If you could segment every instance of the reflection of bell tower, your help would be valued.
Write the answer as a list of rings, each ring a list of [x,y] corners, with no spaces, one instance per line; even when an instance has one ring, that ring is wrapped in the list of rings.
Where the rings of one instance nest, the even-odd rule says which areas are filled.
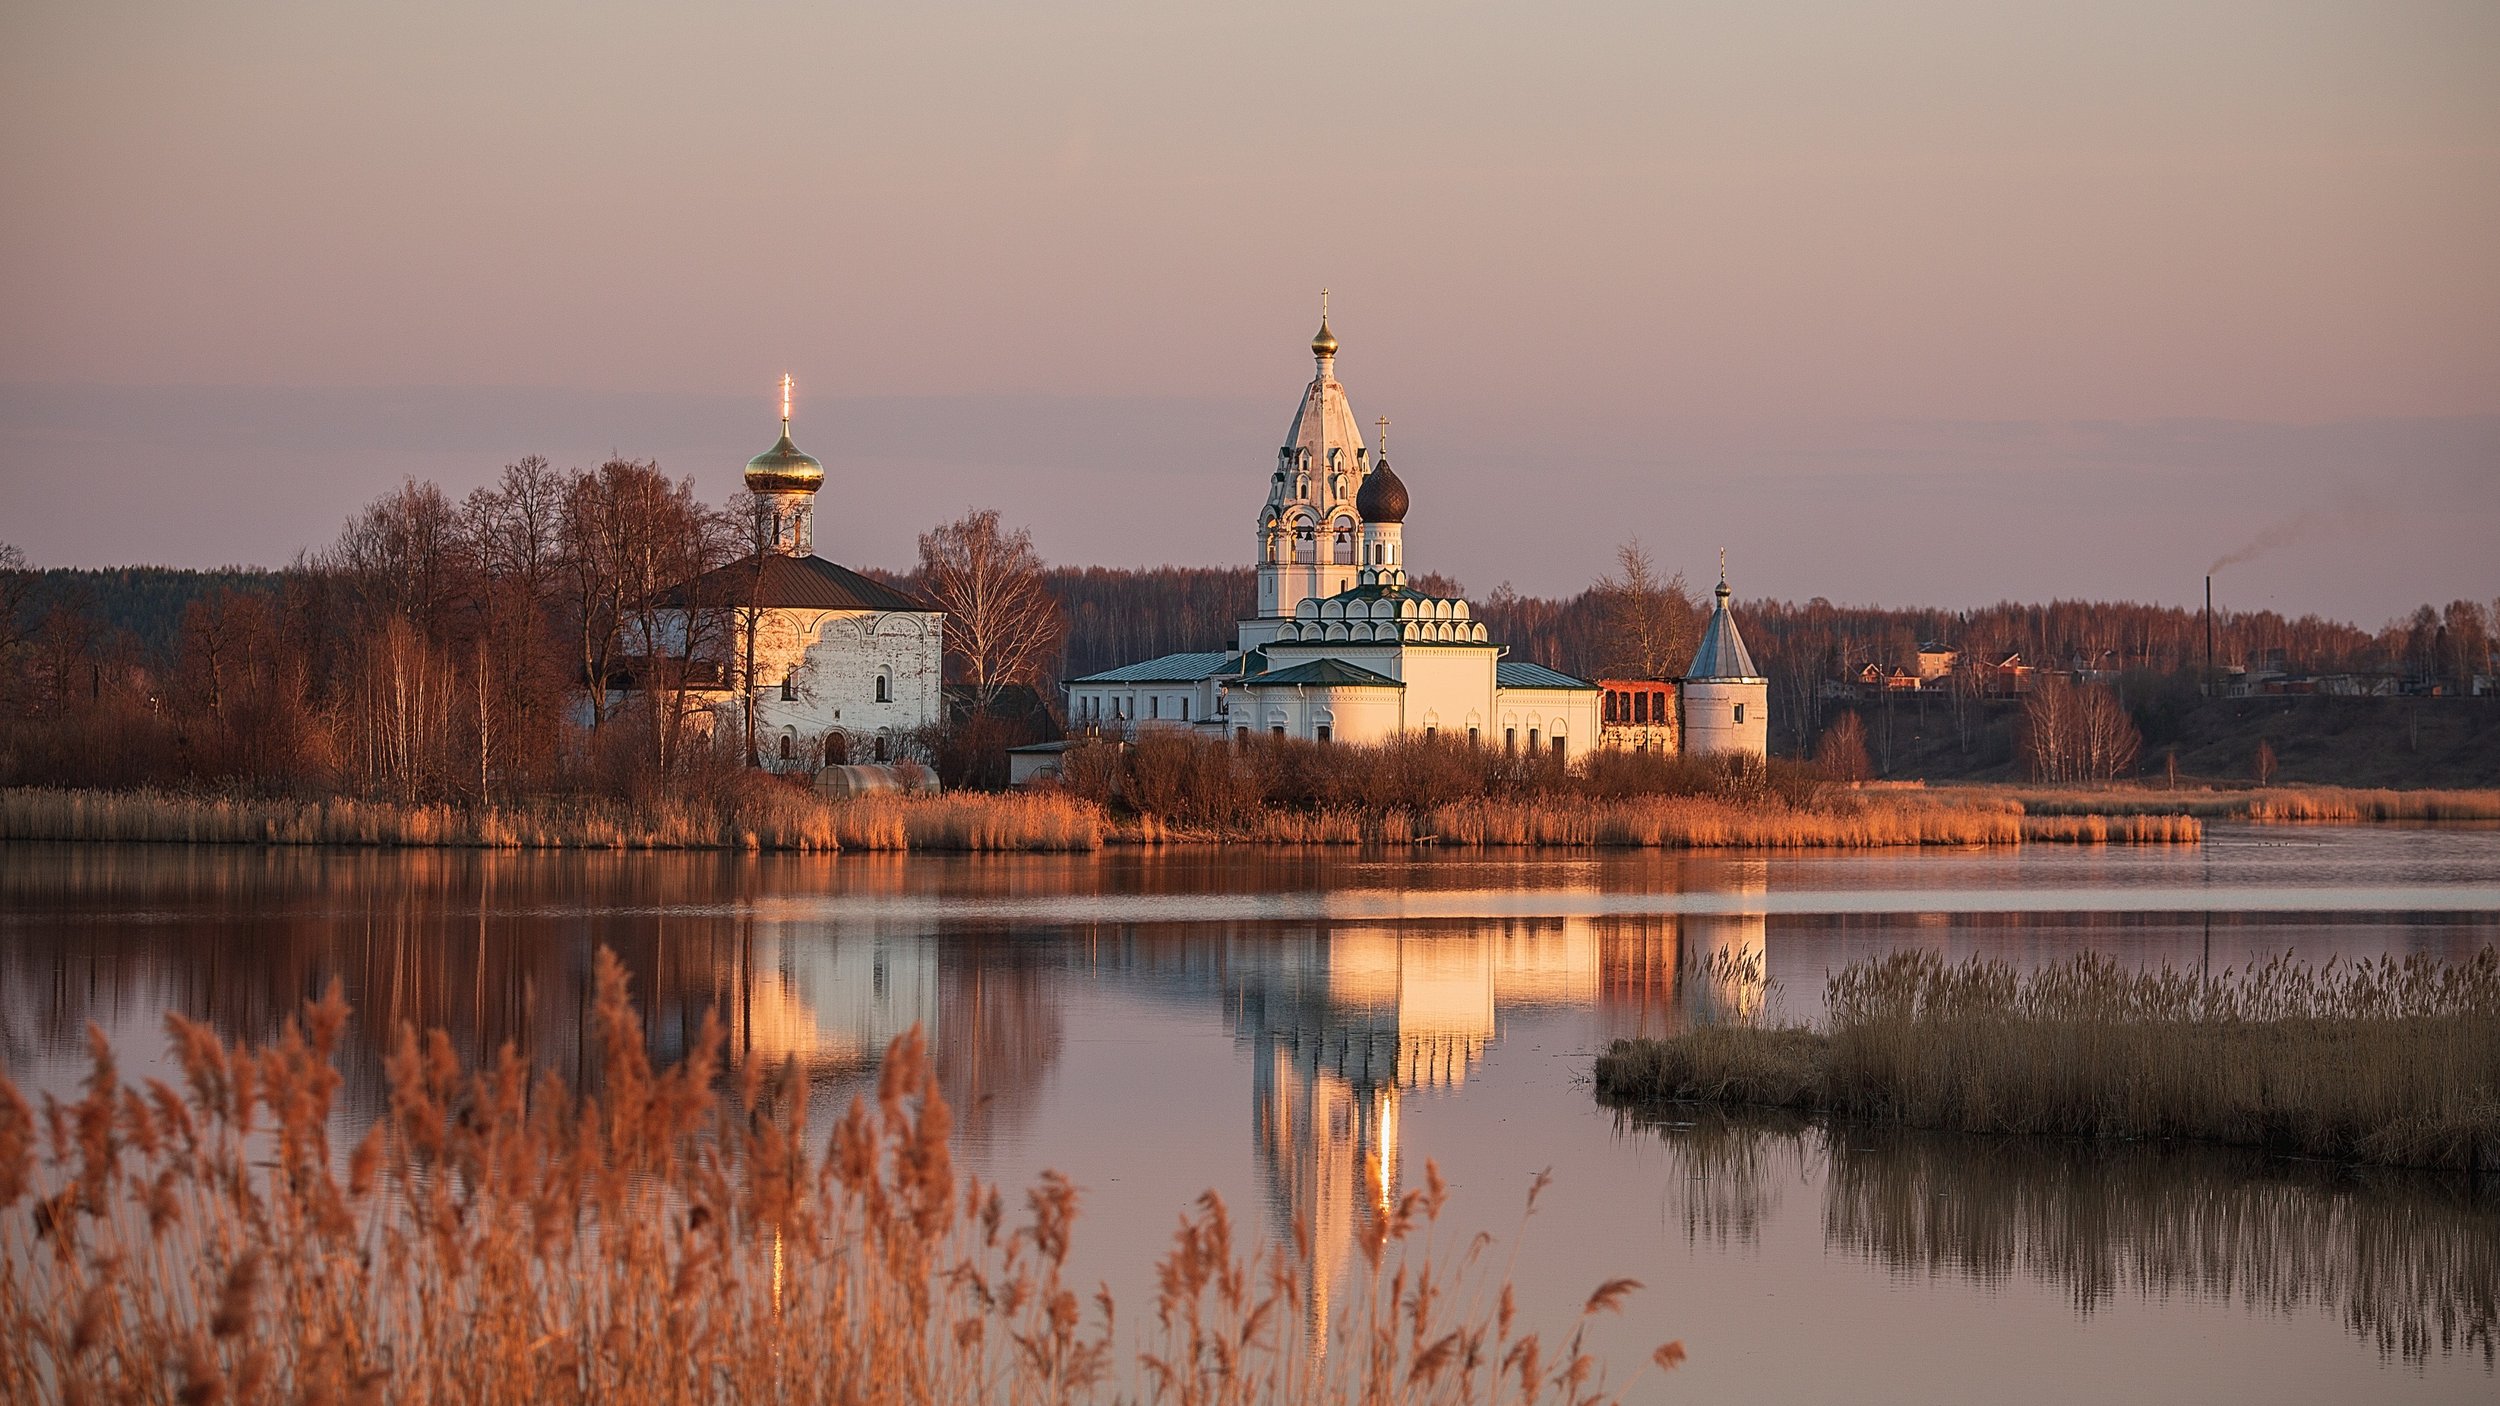
[[[1314,1354],[1322,1350],[1338,1286],[1353,1261],[1357,1237],[1401,1192],[1400,1104],[1409,1091],[1460,1086],[1495,1034],[1496,938],[1480,930],[1442,935],[1395,928],[1341,927],[1312,933],[1303,942],[1264,943],[1233,953],[1239,1035],[1252,1046],[1253,1137],[1280,1235],[1306,1226],[1311,1254],[1304,1291],[1306,1336]]]

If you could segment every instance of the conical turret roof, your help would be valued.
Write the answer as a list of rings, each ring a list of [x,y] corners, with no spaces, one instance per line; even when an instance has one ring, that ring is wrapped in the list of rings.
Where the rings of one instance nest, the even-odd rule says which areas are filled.
[[[1761,681],[1764,677],[1756,668],[1733,619],[1729,606],[1731,591],[1723,576],[1715,591],[1715,607],[1703,634],[1700,645],[1685,675],[1687,681]]]

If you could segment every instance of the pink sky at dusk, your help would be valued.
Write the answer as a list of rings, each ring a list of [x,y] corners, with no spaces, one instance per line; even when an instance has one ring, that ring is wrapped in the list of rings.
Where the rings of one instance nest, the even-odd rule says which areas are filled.
[[[1392,416],[1414,562],[1485,590],[1575,591],[1627,534],[1698,579],[1727,545],[1741,593],[1902,604],[2093,596],[2187,600],[2208,562],[2286,520],[2311,525],[2220,583],[2233,601],[2377,622],[2420,601],[2500,593],[2500,7],[2474,3],[2172,4],[1074,6],[17,4],[0,26],[0,535],[41,564],[284,562],[408,473],[465,489],[513,458],[651,454],[721,498],[771,435],[776,378],[799,378],[799,440],[831,468],[819,550],[852,563],[905,564],[915,532],[974,503],[998,505],[1066,563],[1248,562],[1253,514],[1303,381],[1319,287],[1334,289],[1341,372],[1360,417]]]

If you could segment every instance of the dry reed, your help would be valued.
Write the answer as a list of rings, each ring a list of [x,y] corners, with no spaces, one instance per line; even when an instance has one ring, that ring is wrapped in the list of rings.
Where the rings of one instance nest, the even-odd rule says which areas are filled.
[[[2406,790],[2303,786],[2286,786],[2231,790],[2168,790],[2145,787],[2115,786],[2083,789],[1983,788],[1941,788],[1931,793],[1964,801],[1991,798],[2016,805],[2031,816],[2176,816],[2269,823],[2335,823],[2396,822],[2461,823],[2500,821],[2500,790]]]
[[[717,1088],[722,1029],[710,1018],[683,1064],[653,1069],[620,965],[603,948],[596,964],[600,1096],[580,1097],[512,1052],[465,1068],[446,1035],[401,1028],[389,1061],[389,1110],[351,1150],[332,1146],[335,1052],[349,1014],[336,985],[266,1048],[228,1047],[200,1023],[167,1017],[186,1087],[123,1085],[99,1031],[84,1097],[34,1110],[0,1079],[0,1399],[85,1401],[749,1402],[931,1403],[1088,1401],[1116,1394],[1184,1406],[1258,1402],[1479,1403],[1612,1400],[1584,1341],[1588,1323],[1638,1285],[1603,1284],[1556,1339],[1523,1329],[1509,1285],[1489,1282],[1486,1237],[1449,1251],[1438,1228],[1447,1190],[1437,1170],[1364,1228],[1356,1286],[1328,1325],[1330,1351],[1314,1359],[1302,1342],[1302,1249],[1238,1245],[1226,1206],[1210,1192],[1180,1221],[1149,1318],[1124,1355],[1108,1289],[1087,1294],[1066,1275],[1079,1190],[1048,1172],[1019,1201],[953,1168],[950,1113],[916,1028],[888,1049],[874,1101],[861,1098],[812,1154],[801,1074],[750,1067]],[[1671,1342],[1651,1362],[1671,1368],[1683,1350]]]
[[[1101,845],[1106,828],[1100,808],[1062,794],[896,796],[826,799],[794,787],[773,784],[748,787],[725,799],[555,800],[488,809],[351,800],[250,799],[165,793],[12,789],[0,793],[0,841],[26,840],[428,847],[622,849],[725,849],[832,852],[843,850],[1091,850]]]
[[[1723,1027],[1660,1040],[1617,1041],[1596,1064],[1598,1092],[1619,1099],[1705,1099],[1815,1108],[1864,1119],[1969,1132],[2054,1134],[2104,1138],[2193,1138],[2366,1163],[2471,1168],[2500,1166],[2500,948],[2457,963],[2422,955],[2310,967],[2283,958],[2241,973],[2128,972],[2106,957],[2087,953],[2022,976],[2009,964],[1977,958],[1954,964],[1914,951],[1852,965],[1832,977],[1827,991],[1828,1031]]]
[[[1417,811],[1404,807],[1257,808],[1232,823],[1192,823],[1148,812],[1113,821],[1103,806],[1061,791],[826,799],[799,788],[770,784],[746,787],[722,799],[548,800],[491,809],[351,800],[256,799],[167,793],[12,789],[0,793],[0,839],[524,849],[717,849],[783,851],[1089,851],[1109,842],[1496,847],[1847,848],[2016,845],[2022,843],[2195,843],[2201,822],[2183,815],[2028,815],[2004,798],[1839,792],[1828,803],[1799,807],[1772,796],[1638,795],[1592,800],[1553,796],[1474,799]]]

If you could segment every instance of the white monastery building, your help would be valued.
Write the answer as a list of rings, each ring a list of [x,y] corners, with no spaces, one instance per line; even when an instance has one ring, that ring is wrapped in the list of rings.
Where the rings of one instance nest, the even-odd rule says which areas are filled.
[[[727,636],[715,648],[728,663],[714,687],[698,691],[716,737],[738,737],[744,727],[738,683],[744,671],[747,630],[754,630],[754,684],[759,760],[770,770],[814,773],[819,767],[898,760],[918,755],[917,731],[942,721],[943,612],[925,602],[813,554],[812,507],[826,476],[822,462],[796,448],[790,434],[789,382],[784,378],[782,434],[776,445],[747,462],[744,477],[756,505],[758,551],[695,579],[666,598],[683,631],[687,608],[712,610],[724,618]]]
[[[1567,758],[1601,744],[1600,686],[1524,661],[1509,661],[1464,599],[1426,594],[1410,586],[1403,532],[1411,495],[1385,454],[1374,459],[1334,370],[1339,345],[1323,310],[1322,325],[1311,346],[1317,366],[1277,455],[1255,528],[1258,554],[1256,614],[1239,622],[1233,649],[1166,656],[1076,679],[1069,683],[1069,729],[1126,736],[1149,727],[1188,728],[1207,735],[1275,735],[1319,741],[1376,742],[1403,733],[1450,736],[1513,750],[1548,751]],[[1694,674],[1710,678],[1709,706],[1735,708],[1737,721],[1708,733],[1712,749],[1764,750],[1766,682],[1754,673],[1728,611],[1724,581]]]

